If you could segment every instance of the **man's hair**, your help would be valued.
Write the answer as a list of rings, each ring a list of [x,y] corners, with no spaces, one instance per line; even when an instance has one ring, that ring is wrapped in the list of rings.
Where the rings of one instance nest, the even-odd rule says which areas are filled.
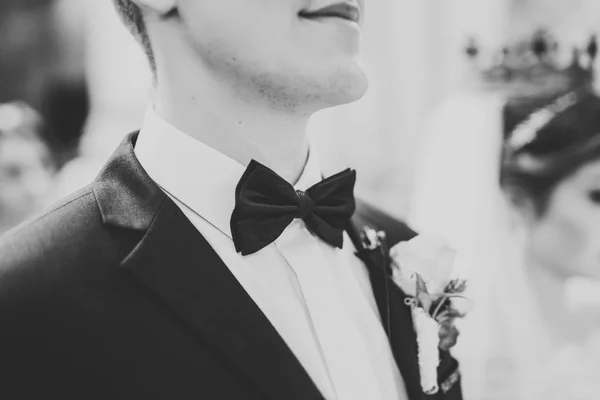
[[[155,73],[156,67],[154,55],[147,30],[142,11],[132,0],[113,0],[116,8],[121,18],[126,26],[141,45],[147,56],[153,73]]]

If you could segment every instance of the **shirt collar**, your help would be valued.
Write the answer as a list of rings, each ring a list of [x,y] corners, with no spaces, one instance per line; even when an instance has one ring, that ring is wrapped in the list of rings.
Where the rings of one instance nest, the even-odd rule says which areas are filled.
[[[140,163],[151,178],[168,194],[184,204],[231,239],[230,220],[235,204],[235,189],[246,168],[236,161],[184,133],[165,121],[150,107],[146,113],[135,147],[135,153]],[[311,151],[299,180],[293,187],[297,190],[306,190],[323,179],[316,155]]]

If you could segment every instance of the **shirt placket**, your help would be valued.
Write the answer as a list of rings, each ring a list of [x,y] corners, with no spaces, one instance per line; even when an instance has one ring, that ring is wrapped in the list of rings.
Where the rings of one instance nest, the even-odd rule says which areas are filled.
[[[311,320],[317,337],[317,342],[321,348],[337,399],[344,400],[382,399],[370,358],[349,311],[345,305],[336,280],[317,242],[300,221],[296,221],[286,229],[276,243],[277,247],[296,275]]]

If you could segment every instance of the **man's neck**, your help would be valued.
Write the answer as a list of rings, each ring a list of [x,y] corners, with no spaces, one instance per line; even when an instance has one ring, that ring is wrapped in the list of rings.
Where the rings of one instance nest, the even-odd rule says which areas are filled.
[[[183,132],[224,154],[243,165],[247,165],[253,159],[271,168],[293,185],[300,177],[307,159],[308,147],[307,127],[309,115],[285,115],[258,104],[242,100],[234,95],[235,91],[209,79],[200,79],[195,82],[177,77],[159,77],[155,99],[155,110],[165,120]]]

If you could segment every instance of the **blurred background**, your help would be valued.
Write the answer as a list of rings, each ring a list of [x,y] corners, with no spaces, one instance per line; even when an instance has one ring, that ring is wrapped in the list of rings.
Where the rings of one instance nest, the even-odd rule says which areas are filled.
[[[502,148],[511,136],[510,119],[520,122],[536,107],[510,109],[510,94],[490,72],[506,61],[505,46],[526,42],[525,58],[544,63],[551,87],[558,86],[572,62],[574,49],[579,49],[578,62],[585,55],[583,76],[595,69],[593,35],[600,30],[600,0],[368,0],[368,16],[364,35],[363,58],[371,80],[369,93],[357,103],[320,112],[309,127],[327,173],[351,166],[358,170],[358,195],[397,217],[407,220],[420,231],[430,230],[446,235],[460,251],[459,269],[474,282],[473,297],[482,305],[464,332],[466,347],[457,349],[468,372],[465,378],[469,399],[600,399],[600,298],[600,227],[597,210],[578,216],[559,210],[557,218],[535,218],[535,225],[525,215],[519,235],[514,233],[515,212],[497,213]],[[139,129],[151,87],[151,76],[141,49],[121,24],[109,0],[1,0],[0,5],[0,234],[91,181],[126,133]],[[545,318],[535,327],[573,326],[564,336],[541,339],[524,325],[544,313],[534,307],[520,319],[504,306],[509,303],[521,311],[529,304],[551,305],[550,314],[561,314],[562,319]],[[521,259],[533,251],[554,259],[548,249],[558,249],[574,237],[586,246],[564,248],[567,261],[538,268],[550,272],[535,276],[507,266],[545,263]],[[590,253],[590,270],[563,273],[586,248]],[[550,31],[552,38],[538,54],[531,39],[541,28]],[[591,122],[579,130],[597,133],[594,116],[600,116],[600,107],[581,110]],[[552,344],[533,355],[524,350],[532,340]],[[537,375],[519,380],[514,361],[527,370],[537,370]],[[498,344],[498,325],[519,327],[500,336],[511,342]],[[527,392],[543,376],[546,395]],[[600,177],[595,187],[585,189],[587,198],[600,198]],[[565,381],[573,382],[565,393],[546,383]],[[576,329],[570,318],[583,315],[584,328]],[[544,249],[531,245],[540,231]],[[549,102],[559,91],[544,97],[538,106]],[[574,365],[586,365],[583,371],[573,372]],[[522,238],[518,246],[505,238]],[[517,255],[520,261],[509,261],[508,254]],[[583,210],[581,203],[568,203],[579,210]],[[550,360],[539,354],[558,354]],[[489,293],[501,286],[496,298]],[[500,356],[494,349],[507,349]],[[518,287],[524,294],[520,297],[515,294]],[[570,125],[557,130],[565,133]]]
[[[358,187],[363,197],[399,217],[405,217],[409,211],[414,179],[415,159],[429,118],[448,98],[478,84],[480,78],[463,52],[469,37],[475,37],[480,45],[483,59],[489,57],[511,38],[523,36],[540,27],[550,27],[562,44],[580,44],[600,26],[600,8],[594,0],[431,0],[425,1],[379,0],[370,1],[363,48],[364,60],[371,77],[370,93],[358,103],[323,112],[314,118],[311,128],[315,141],[325,154],[326,168],[333,171],[351,164],[360,171]],[[0,103],[22,102],[39,115],[40,124],[37,133],[50,152],[53,177],[46,199],[55,200],[89,182],[124,134],[137,128],[146,106],[151,77],[142,52],[118,19],[109,0],[3,0],[0,9]],[[327,152],[332,142],[343,143],[335,152]]]

